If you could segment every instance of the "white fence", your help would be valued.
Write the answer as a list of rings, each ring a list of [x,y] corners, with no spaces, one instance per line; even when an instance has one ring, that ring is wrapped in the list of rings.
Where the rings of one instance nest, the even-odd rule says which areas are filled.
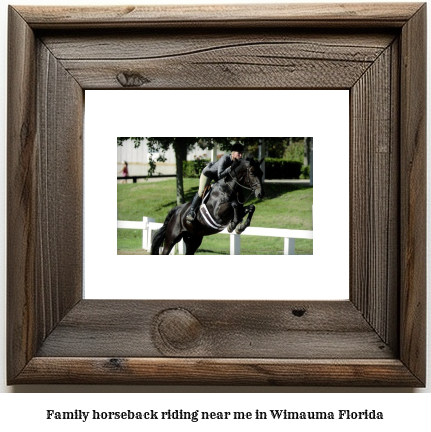
[[[241,236],[248,235],[274,237],[279,237],[284,238],[284,255],[295,255],[295,239],[313,239],[313,231],[305,230],[296,230],[272,228],[248,227],[241,235],[228,233],[226,229],[217,235],[225,234],[230,235],[230,255],[240,255],[240,240]],[[156,223],[154,219],[147,217],[143,217],[143,221],[117,221],[117,228],[126,229],[138,229],[143,231],[142,240],[142,248],[148,251],[151,251],[152,240],[156,231],[164,224]],[[185,254],[185,246],[183,241],[181,240],[176,247],[172,250],[171,254],[177,253],[183,255]]]

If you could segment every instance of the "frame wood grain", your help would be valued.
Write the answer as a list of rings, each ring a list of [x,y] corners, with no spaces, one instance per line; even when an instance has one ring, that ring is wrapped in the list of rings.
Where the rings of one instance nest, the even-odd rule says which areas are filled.
[[[425,386],[426,258],[426,162],[426,121],[425,62],[426,5],[422,3],[311,4],[156,7],[10,7],[8,63],[7,320],[7,383],[228,384],[232,385]],[[83,223],[83,118],[85,89],[234,89],[350,89],[350,299],[346,301],[95,301],[82,299]]]

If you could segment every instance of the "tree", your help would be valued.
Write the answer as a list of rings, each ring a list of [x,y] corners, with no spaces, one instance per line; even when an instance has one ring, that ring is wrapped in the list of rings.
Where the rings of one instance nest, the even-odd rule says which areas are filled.
[[[146,137],[117,137],[117,145],[120,146],[126,141],[130,139],[134,144],[135,148],[139,147],[144,140],[147,139],[147,143],[150,154],[155,153],[161,153],[156,160],[149,158],[149,165],[148,178],[154,174],[156,167],[156,162],[164,162],[166,159],[164,154],[171,146],[175,152],[176,166],[176,179],[177,201],[177,205],[184,203],[183,170],[183,160],[186,160],[188,151],[192,149],[197,143],[203,148],[207,148],[212,149],[217,144],[223,150],[230,150],[231,142],[229,138],[208,138],[210,137],[203,138],[195,137],[191,138],[179,137],[172,138]]]
[[[188,151],[192,149],[196,144],[202,148],[208,148],[210,151],[216,145],[223,151],[230,151],[231,147],[234,143],[240,143],[244,145],[247,150],[254,150],[254,147],[258,148],[261,138],[239,137],[201,137],[187,138],[183,137],[173,138],[137,137],[117,137],[117,145],[122,146],[124,141],[131,140],[134,144],[135,148],[139,147],[146,138],[148,149],[150,153],[160,153],[156,160],[150,158],[149,162],[150,166],[148,173],[148,178],[154,174],[157,162],[164,162],[166,159],[164,154],[171,146],[175,152],[176,166],[176,177],[177,205],[184,203],[183,170],[183,166],[182,162],[186,160]],[[267,145],[278,145],[287,138],[265,138]]]
[[[149,160],[149,166],[148,177],[150,177],[154,174],[156,167],[156,162],[164,162],[166,159],[164,155],[171,145],[175,153],[176,165],[176,179],[177,201],[177,205],[184,203],[183,170],[182,161],[186,159],[188,150],[195,146],[198,138],[189,138],[181,137],[175,138],[143,137],[117,137],[117,146],[123,145],[123,142],[129,139],[134,143],[135,148],[139,147],[144,140],[147,139],[148,150],[150,154],[161,153],[156,160],[150,157]]]
[[[267,137],[263,138],[257,137],[247,137],[245,138],[236,138],[237,141],[245,145],[247,152],[255,158],[259,158],[259,147],[262,143],[263,139],[265,144],[266,150],[266,156],[274,158],[283,158],[286,150],[288,146],[288,138],[280,137]]]
[[[183,161],[187,159],[187,154],[199,141],[202,146],[205,142],[209,150],[213,148],[215,144],[218,144],[223,150],[230,149],[231,144],[230,143],[229,138],[205,138],[199,137],[187,138],[183,137],[171,138],[161,138],[147,137],[149,152],[157,152],[159,151],[166,152],[171,145],[175,153],[176,165],[176,179],[177,201],[177,205],[180,205],[185,202],[184,196],[183,175]],[[150,165],[151,174],[155,171],[155,163],[154,164],[154,168]],[[158,158],[159,163],[164,156],[163,155]]]
[[[177,205],[183,204],[185,201],[184,197],[183,176],[183,160],[186,160],[188,151],[195,146],[198,138],[187,138],[183,137],[173,138],[160,138],[148,137],[148,148],[151,153],[161,151],[164,153],[168,150],[171,145],[174,150],[176,162],[176,181],[177,201]],[[158,160],[160,162],[160,156]]]

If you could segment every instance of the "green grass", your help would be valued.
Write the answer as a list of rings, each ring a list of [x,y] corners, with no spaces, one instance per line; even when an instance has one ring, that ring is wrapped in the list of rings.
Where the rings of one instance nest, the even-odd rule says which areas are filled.
[[[308,230],[312,230],[312,213],[313,189],[305,185],[301,185],[285,183],[265,183],[265,198],[261,200],[251,199],[247,204],[253,203],[256,207],[251,226],[258,227],[281,228]],[[176,193],[175,178],[158,182],[145,182],[133,184],[117,184],[117,202],[118,220],[142,220],[143,216],[153,217],[158,222],[163,222],[170,209],[176,205]],[[283,254],[284,243],[283,239],[257,236],[241,236],[241,254],[249,254],[268,255]],[[118,253],[125,254],[133,254],[142,253],[142,231],[134,230],[118,229],[117,234],[117,243]],[[196,254],[229,254],[229,236],[225,235],[206,236]],[[313,254],[312,240],[296,239],[295,254]],[[185,199],[190,202],[198,188],[198,181],[194,179],[184,179]]]

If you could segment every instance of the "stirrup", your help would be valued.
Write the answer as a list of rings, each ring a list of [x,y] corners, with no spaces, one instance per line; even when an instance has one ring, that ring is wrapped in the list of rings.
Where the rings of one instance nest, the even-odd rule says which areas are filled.
[[[200,197],[197,192],[193,198],[189,212],[186,217],[186,220],[190,222],[194,221],[196,217],[196,214],[195,209],[199,207],[199,206],[202,201],[201,197]]]

